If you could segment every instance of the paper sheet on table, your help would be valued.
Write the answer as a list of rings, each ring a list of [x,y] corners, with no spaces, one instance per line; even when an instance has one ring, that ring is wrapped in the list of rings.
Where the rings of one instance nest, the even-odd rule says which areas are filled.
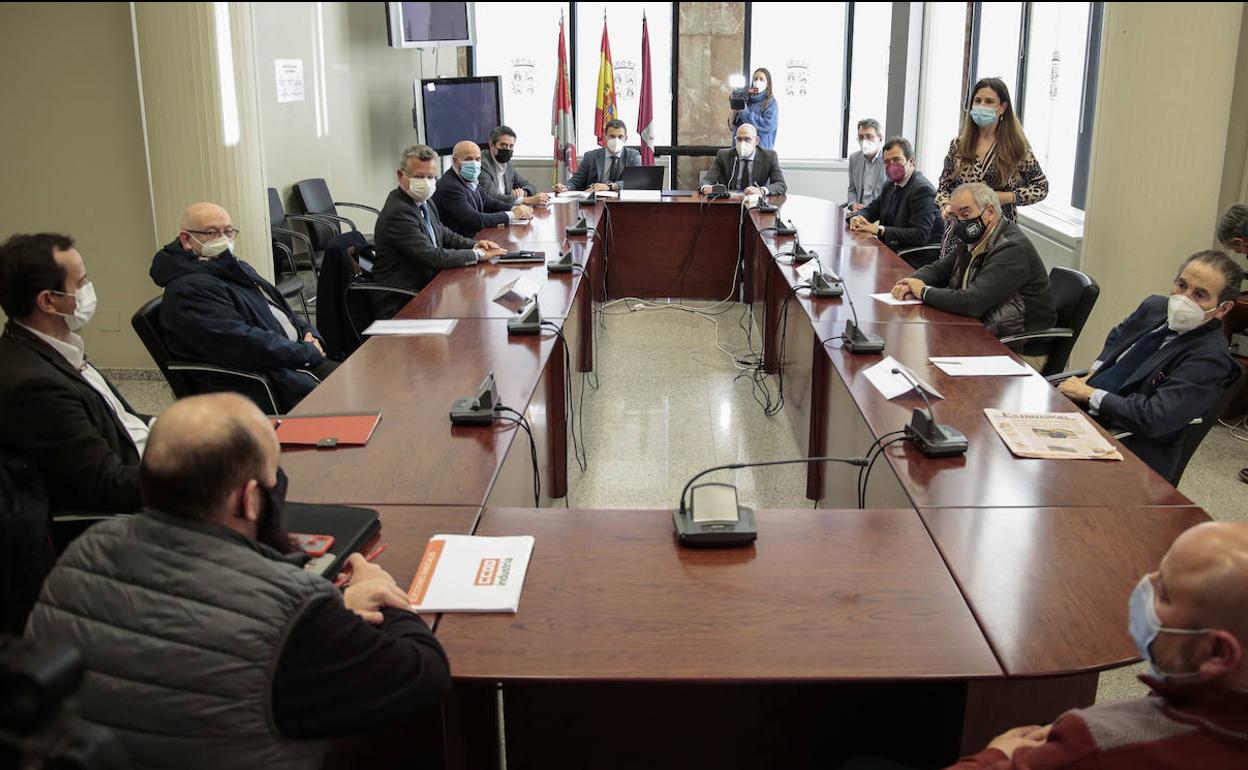
[[[899,300],[895,298],[889,293],[870,294],[870,296],[875,299],[889,305],[916,305],[923,304],[921,300],[917,299]]]
[[[817,260],[811,260],[797,267],[796,272],[799,278],[804,282],[809,282],[820,268],[822,264]],[[840,277],[833,271],[826,268],[822,270],[823,275],[831,282],[840,282]]]
[[[517,226],[526,226],[531,224],[531,218],[527,218],[523,219],[517,219],[509,222],[510,225]]]
[[[606,190],[596,192],[597,198],[618,198],[619,194],[615,192]]]
[[[920,378],[911,370],[898,362],[892,356],[886,356],[881,362],[867,369],[863,373],[867,378],[886,398],[890,400],[913,390],[912,384],[901,375],[892,373],[892,368],[898,368],[906,372],[915,381],[919,382],[926,392],[943,400],[943,396],[934,387]]]
[[[363,332],[364,336],[449,336],[458,321],[452,319],[438,320],[381,320],[375,321]]]
[[[631,201],[638,202],[662,201],[662,194],[660,190],[623,190],[620,194],[620,198],[621,202],[627,202]]]
[[[534,544],[533,536],[490,537],[440,534],[430,539],[407,595],[417,612],[517,612],[522,589]]]
[[[984,413],[1000,437],[1014,455],[1021,457],[1047,459],[1090,459],[1123,461],[1123,455],[1099,432],[1083,412],[1043,413],[1017,413],[985,408]]]
[[[935,357],[928,358],[930,362],[949,376],[1025,376],[1034,371],[1029,367],[1016,361],[1008,356],[995,356]]]
[[[551,203],[565,203],[580,200],[587,197],[588,193],[584,191],[569,190],[562,193],[556,194],[552,199]]]

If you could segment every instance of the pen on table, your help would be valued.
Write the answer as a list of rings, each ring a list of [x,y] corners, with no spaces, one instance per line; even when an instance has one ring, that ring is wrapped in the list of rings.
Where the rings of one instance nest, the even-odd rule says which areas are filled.
[[[368,555],[364,558],[371,563],[385,551],[389,543],[382,543]],[[335,587],[343,587],[349,579],[349,573],[343,571],[335,581]]]

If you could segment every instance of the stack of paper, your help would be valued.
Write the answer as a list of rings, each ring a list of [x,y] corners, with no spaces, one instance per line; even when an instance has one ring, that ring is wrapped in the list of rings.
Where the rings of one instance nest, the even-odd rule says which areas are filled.
[[[1034,370],[1007,356],[994,356],[936,357],[932,357],[928,360],[948,376],[1027,376]]]
[[[517,612],[521,591],[534,544],[533,536],[489,537],[458,535],[434,535],[426,548],[408,593],[409,598],[417,612]]]
[[[923,304],[921,300],[915,299],[899,300],[893,297],[891,293],[879,293],[869,295],[875,299],[889,305],[916,305]]]
[[[898,362],[890,356],[886,356],[881,362],[867,369],[863,373],[867,378],[885,397],[890,400],[913,390],[913,382],[918,382],[926,392],[938,398],[944,398],[935,388],[915,375],[913,371]],[[891,372],[895,368],[903,371],[912,379],[908,380],[904,376]]]
[[[455,319],[439,319],[435,320],[381,320],[375,321],[363,332],[364,336],[449,336],[457,323]]]

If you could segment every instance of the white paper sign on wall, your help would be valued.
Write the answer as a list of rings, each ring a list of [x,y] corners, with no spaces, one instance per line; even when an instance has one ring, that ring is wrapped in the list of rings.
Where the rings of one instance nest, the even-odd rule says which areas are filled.
[[[303,59],[275,59],[275,67],[277,98],[278,103],[304,102],[304,88]]]

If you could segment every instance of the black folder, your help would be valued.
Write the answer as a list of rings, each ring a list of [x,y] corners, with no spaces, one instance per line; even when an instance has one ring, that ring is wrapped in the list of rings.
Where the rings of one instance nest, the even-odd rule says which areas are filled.
[[[289,502],[283,508],[283,526],[287,531],[292,532],[333,536],[334,540],[329,552],[325,556],[313,558],[308,568],[331,579],[336,577],[349,555],[360,551],[380,529],[380,520],[376,511],[364,508]]]

